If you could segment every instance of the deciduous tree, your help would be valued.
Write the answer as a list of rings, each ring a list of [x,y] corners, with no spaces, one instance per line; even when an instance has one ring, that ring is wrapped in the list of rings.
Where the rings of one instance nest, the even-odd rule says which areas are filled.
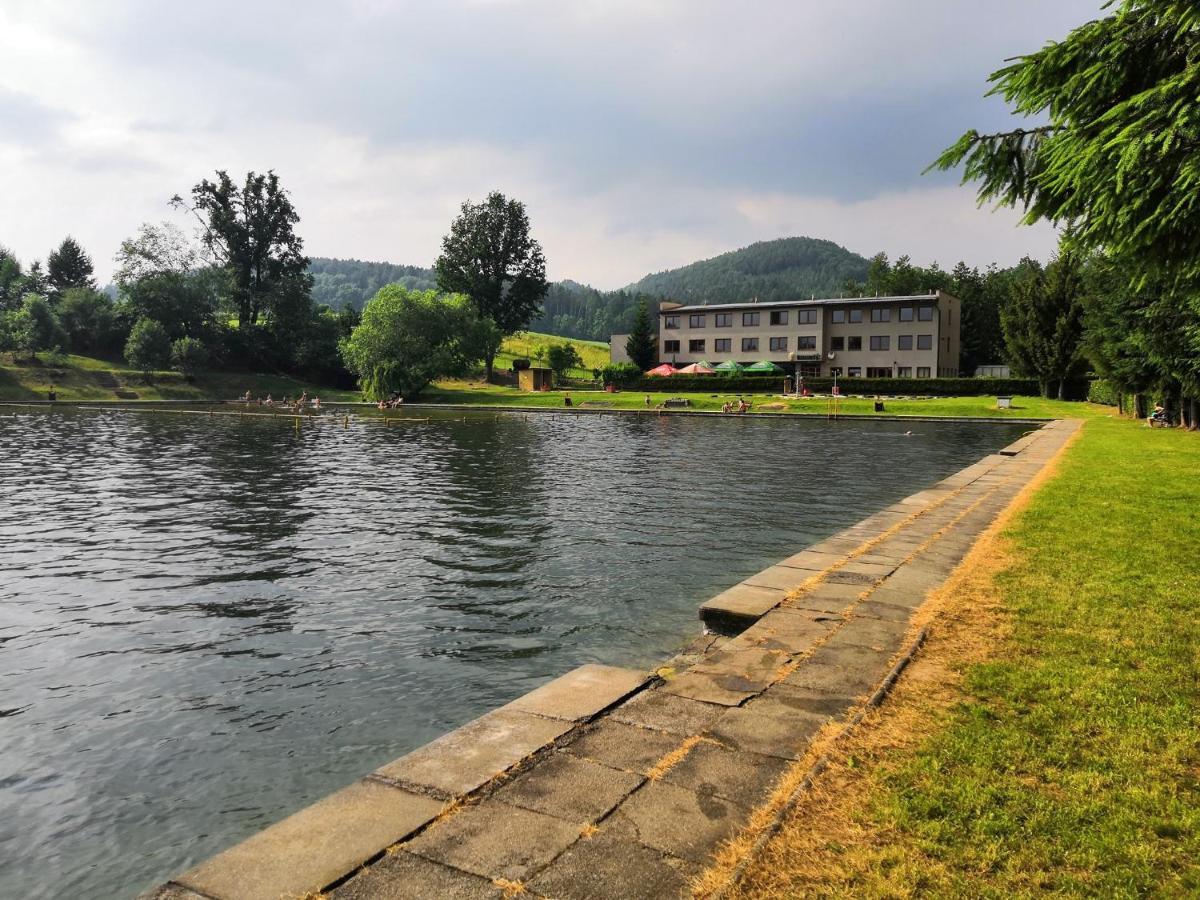
[[[495,323],[501,337],[524,329],[537,313],[547,290],[544,255],[540,244],[531,236],[529,221],[524,204],[493,191],[479,204],[463,203],[460,214],[443,240],[442,252],[435,264],[438,285],[445,292],[466,295],[480,316]],[[499,348],[498,340],[485,354],[487,377],[491,377],[495,355]]]

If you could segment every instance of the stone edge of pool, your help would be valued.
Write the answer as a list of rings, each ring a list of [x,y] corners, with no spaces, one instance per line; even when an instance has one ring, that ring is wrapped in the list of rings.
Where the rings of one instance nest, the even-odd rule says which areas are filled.
[[[500,897],[519,884],[529,896],[572,897],[600,889],[613,896],[676,896],[703,870],[713,850],[739,831],[785,770],[804,755],[810,738],[827,722],[849,716],[886,678],[906,645],[912,614],[959,564],[979,536],[1083,424],[1078,420],[1054,420],[997,452],[750,577],[702,604],[699,613],[707,632],[667,664],[650,673],[601,665],[584,665],[392,762],[141,895],[145,898],[232,900],[322,894],[336,900],[377,896],[402,885],[415,896]]]
[[[772,419],[933,422],[970,422],[1023,425],[1043,425],[1057,420],[1045,417],[952,416],[909,414],[876,415],[856,413],[831,415],[827,413],[786,411],[772,412],[749,412],[730,416],[714,410],[682,409],[629,409],[605,407],[551,407],[508,405],[433,403],[414,402],[405,406],[405,410],[444,410],[501,413],[529,413],[571,415],[618,415],[638,417],[667,416]],[[242,406],[241,401],[231,400],[184,400],[0,400],[0,407],[61,408],[77,408],[149,410],[221,405]],[[322,405],[327,410],[350,408],[376,408],[376,404],[368,402],[330,402]],[[311,412],[299,413],[279,411],[259,415],[281,418],[314,417]]]

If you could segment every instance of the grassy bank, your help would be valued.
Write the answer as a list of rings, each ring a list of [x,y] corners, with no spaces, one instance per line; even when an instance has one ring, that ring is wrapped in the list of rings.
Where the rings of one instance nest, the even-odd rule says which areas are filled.
[[[528,358],[536,365],[546,366],[546,354],[551,346],[564,343],[572,344],[582,360],[582,366],[567,373],[573,378],[592,379],[594,369],[601,369],[610,363],[609,344],[602,342],[581,340],[534,332],[520,332],[505,338],[494,365],[498,371],[511,370],[512,361],[517,358]]]
[[[564,406],[564,394],[569,393],[575,405],[620,409],[646,409],[646,393],[627,391],[610,394],[599,391],[555,391],[535,394],[478,382],[460,382],[446,381],[432,387],[422,394],[420,401],[490,406],[501,405],[556,408]],[[1033,397],[1014,397],[1012,409],[997,409],[995,396],[884,400],[884,415],[981,416],[1022,417],[1092,417],[1112,415],[1116,410],[1094,404],[1049,400]],[[771,395],[747,395],[755,412],[797,412],[824,415],[830,413],[830,403],[826,398],[786,399]],[[694,409],[717,411],[728,401],[736,401],[738,394],[712,393],[682,395],[674,392],[650,393],[652,407],[672,397],[685,396]],[[869,398],[842,398],[836,409],[843,414],[874,414],[874,401]]]
[[[256,396],[271,393],[277,400],[285,395],[298,396],[304,389],[327,400],[359,400],[359,392],[332,389],[285,376],[229,372],[203,373],[190,382],[177,372],[164,371],[152,373],[148,379],[118,362],[72,355],[64,357],[60,363],[49,364],[47,354],[40,354],[36,362],[16,364],[5,357],[0,361],[0,400],[46,400],[51,386],[57,391],[58,399],[66,401],[127,399],[139,400],[228,399],[241,395],[249,389]]]
[[[1135,422],[1106,419],[1089,422],[1053,477],[1014,519],[956,591],[948,591],[930,643],[870,727],[843,749],[822,782],[753,865],[739,896],[777,898],[805,895],[908,896],[1025,896],[1036,893],[1097,896],[1194,895],[1200,892],[1200,617],[1196,616],[1200,585],[1200,438],[1187,432],[1150,430]]]

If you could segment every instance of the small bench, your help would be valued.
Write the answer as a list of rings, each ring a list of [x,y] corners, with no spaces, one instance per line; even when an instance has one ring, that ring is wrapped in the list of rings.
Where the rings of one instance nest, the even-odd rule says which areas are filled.
[[[663,402],[662,406],[665,408],[686,408],[690,407],[690,400],[686,398],[669,398]]]

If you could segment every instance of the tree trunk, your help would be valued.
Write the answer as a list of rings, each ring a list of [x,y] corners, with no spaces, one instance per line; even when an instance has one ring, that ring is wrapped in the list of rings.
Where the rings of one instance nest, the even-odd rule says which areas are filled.
[[[489,352],[485,358],[485,383],[491,383],[493,373],[495,354],[495,352]]]
[[[1134,417],[1138,419],[1145,418],[1145,414],[1144,397],[1139,391],[1133,395],[1133,405]]]
[[[1125,396],[1123,392],[1117,391],[1118,409],[1118,414],[1123,416],[1125,413]]]
[[[1198,426],[1197,419],[1197,399],[1193,397],[1189,399],[1190,419],[1189,430],[1197,430]]]
[[[1058,380],[1058,384],[1057,399],[1061,401],[1066,399],[1065,396],[1065,390],[1066,380],[1065,377]]]
[[[1048,400],[1050,396],[1049,387],[1049,382],[1046,380],[1039,379],[1039,388],[1040,396]]]

